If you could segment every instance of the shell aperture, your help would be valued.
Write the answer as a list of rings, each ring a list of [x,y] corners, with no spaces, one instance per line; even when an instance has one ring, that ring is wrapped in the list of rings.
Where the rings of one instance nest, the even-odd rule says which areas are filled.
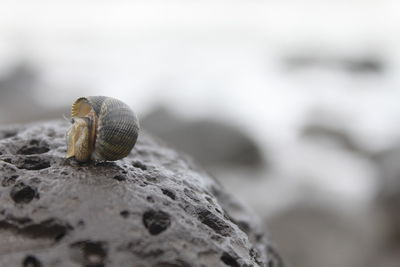
[[[89,97],[82,97],[77,99],[72,106],[71,113],[73,123],[67,133],[67,158],[74,157],[79,161],[87,161],[91,159],[98,161],[112,161],[120,159],[128,155],[134,146],[138,137],[139,127],[138,119],[128,105],[117,99],[103,96],[91,96]]]

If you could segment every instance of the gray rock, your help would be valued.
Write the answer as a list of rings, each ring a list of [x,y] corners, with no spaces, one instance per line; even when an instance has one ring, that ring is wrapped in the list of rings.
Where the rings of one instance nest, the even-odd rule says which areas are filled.
[[[351,152],[356,152],[356,153],[360,152],[363,154],[365,153],[359,145],[355,143],[353,139],[346,131],[346,130],[339,127],[335,127],[332,125],[325,125],[316,123],[312,123],[305,126],[302,131],[301,136],[307,138],[322,141],[330,142],[335,144],[340,147]]]
[[[41,74],[38,68],[27,62],[22,61],[15,64],[15,67],[11,68],[5,75],[0,77],[0,124],[7,123],[24,123],[39,120],[44,120],[60,118],[67,108],[68,107],[56,107],[58,108],[44,106],[37,98],[39,88],[44,88],[49,87],[41,78]]]
[[[389,234],[388,233],[389,242],[400,249],[400,167],[399,163],[400,159],[400,146],[397,146],[388,151],[386,151],[376,158],[379,172],[378,194],[376,199],[377,205],[383,212],[386,217],[387,217]]]
[[[321,201],[318,203],[314,201],[313,203],[299,203],[269,218],[267,222],[271,235],[278,243],[282,254],[288,262],[295,263],[297,267],[325,267],[348,266],[354,267],[375,266],[383,266],[380,264],[372,264],[378,255],[377,251],[381,240],[381,231],[382,227],[376,219],[376,214],[369,212],[361,212],[355,209],[345,213],[344,209],[337,209],[325,204]]]
[[[75,161],[65,159],[66,146],[64,135],[68,125],[64,122],[47,122],[22,126],[4,127],[0,130],[0,266],[135,266],[168,267],[191,266],[263,266],[274,267],[283,266],[279,256],[265,237],[258,220],[222,189],[220,185],[186,158],[146,134],[142,134],[130,156],[117,162],[79,164]]]
[[[324,109],[317,108],[311,112],[307,121],[301,130],[300,134],[302,138],[325,145],[331,146],[335,146],[341,149],[358,155],[359,156],[373,160],[377,153],[376,149],[370,147],[364,143],[360,142],[359,138],[349,129],[349,126],[344,123],[344,118],[342,118],[336,114]]]
[[[314,68],[325,69],[335,71],[342,71],[352,75],[363,74],[373,74],[378,75],[383,73],[387,70],[387,65],[384,58],[377,53],[372,52],[358,55],[337,55],[324,52],[320,53],[313,51],[302,51],[290,54],[283,58],[282,62],[286,69],[292,71],[296,71]]]
[[[161,138],[178,149],[191,155],[205,167],[212,170],[216,168],[232,168],[236,167],[243,168],[261,168],[266,162],[256,142],[242,130],[225,122],[212,119],[186,120],[174,114],[161,106],[143,118],[140,125],[145,129]]]

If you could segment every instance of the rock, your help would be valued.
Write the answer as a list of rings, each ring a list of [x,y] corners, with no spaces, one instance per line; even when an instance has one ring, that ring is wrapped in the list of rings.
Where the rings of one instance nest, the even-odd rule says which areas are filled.
[[[227,168],[237,167],[242,168],[257,168],[262,167],[265,162],[260,150],[254,140],[243,131],[235,127],[224,122],[210,119],[202,119],[191,121],[187,121],[173,114],[164,108],[159,108],[148,114],[141,122],[141,126],[145,129],[163,139],[174,147],[191,155],[205,167],[211,169],[218,167]]]
[[[379,171],[379,178],[378,192],[376,201],[379,208],[381,208],[385,216],[387,217],[389,234],[390,240],[387,241],[400,249],[400,167],[399,163],[400,159],[400,145],[394,148],[381,154],[377,159],[377,163]]]
[[[137,267],[230,266],[259,266],[278,267],[283,265],[277,253],[264,235],[258,220],[233,198],[215,181],[186,158],[146,134],[142,133],[133,151],[127,158],[114,162],[80,164],[73,160],[64,158],[66,150],[65,137],[67,123],[57,121],[10,127],[1,127],[0,132],[0,266],[133,266]]]
[[[267,224],[271,235],[278,243],[282,254],[288,262],[296,263],[296,266],[307,267],[318,267],[322,266],[326,267],[347,266],[355,267],[372,266],[383,266],[380,264],[370,264],[376,260],[381,236],[381,226],[377,220],[376,215],[368,212],[361,212],[356,208],[347,213],[345,209],[334,208],[330,205],[322,204],[323,201],[313,201],[313,203],[298,203],[279,213],[268,219]]]
[[[374,74],[378,75],[384,73],[387,67],[385,60],[381,55],[373,52],[357,55],[356,54],[350,55],[341,55],[331,54],[328,52],[319,53],[314,51],[310,52],[302,51],[304,52],[299,52],[288,55],[283,59],[283,63],[286,68],[291,71],[305,70],[311,68],[326,69],[334,71],[337,70],[349,73],[353,75],[360,74]]]
[[[26,101],[34,101],[34,93],[32,92],[38,84],[38,74],[35,68],[31,65],[25,62],[21,62],[17,64],[10,70],[8,74],[0,78],[0,101],[2,105],[7,104],[11,106],[16,101],[23,101],[17,99],[25,98]]]
[[[332,145],[336,146],[340,148],[349,152],[357,154],[364,157],[369,158],[374,156],[374,152],[369,149],[356,141],[358,140],[351,134],[349,130],[339,124],[340,123],[336,124],[327,117],[326,117],[324,122],[322,118],[325,116],[321,116],[320,120],[311,121],[304,126],[301,132],[301,137],[307,139],[314,141],[320,142],[321,144]]]
[[[14,67],[9,70],[6,74],[0,77],[0,124],[7,123],[13,123],[17,122],[21,123],[28,122],[35,120],[53,119],[58,118],[67,110],[63,108],[45,107],[37,98],[39,88],[44,88],[49,87],[41,80],[41,74],[38,68],[28,62],[22,61],[16,63]]]
[[[400,164],[400,146],[398,144],[391,147],[391,148],[378,154],[374,158],[374,162],[377,166],[378,170],[378,177],[377,192],[375,202],[375,208],[380,211],[380,216],[385,223],[385,234],[383,235],[384,239],[381,243],[381,245],[377,251],[379,252],[379,256],[375,262],[378,264],[370,263],[375,266],[390,267],[398,266],[400,261]]]

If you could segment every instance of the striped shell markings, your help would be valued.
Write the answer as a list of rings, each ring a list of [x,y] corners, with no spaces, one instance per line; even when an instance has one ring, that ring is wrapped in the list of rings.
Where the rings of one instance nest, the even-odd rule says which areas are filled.
[[[126,157],[130,152],[134,146],[138,138],[139,126],[138,120],[135,114],[128,105],[117,99],[104,96],[91,96],[78,98],[73,104],[71,110],[72,124],[67,133],[67,158],[75,157],[76,161],[85,162],[90,160],[101,161],[114,161]]]

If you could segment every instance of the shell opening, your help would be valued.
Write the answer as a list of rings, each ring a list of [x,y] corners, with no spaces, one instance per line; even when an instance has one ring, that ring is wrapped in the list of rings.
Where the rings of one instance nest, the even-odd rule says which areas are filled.
[[[85,161],[89,160],[91,154],[90,131],[90,118],[74,118],[74,122],[70,128],[67,133],[67,158],[75,157],[79,161]]]
[[[74,117],[84,117],[88,115],[92,110],[92,107],[86,98],[80,98],[76,100],[72,106],[71,111],[71,116]]]

